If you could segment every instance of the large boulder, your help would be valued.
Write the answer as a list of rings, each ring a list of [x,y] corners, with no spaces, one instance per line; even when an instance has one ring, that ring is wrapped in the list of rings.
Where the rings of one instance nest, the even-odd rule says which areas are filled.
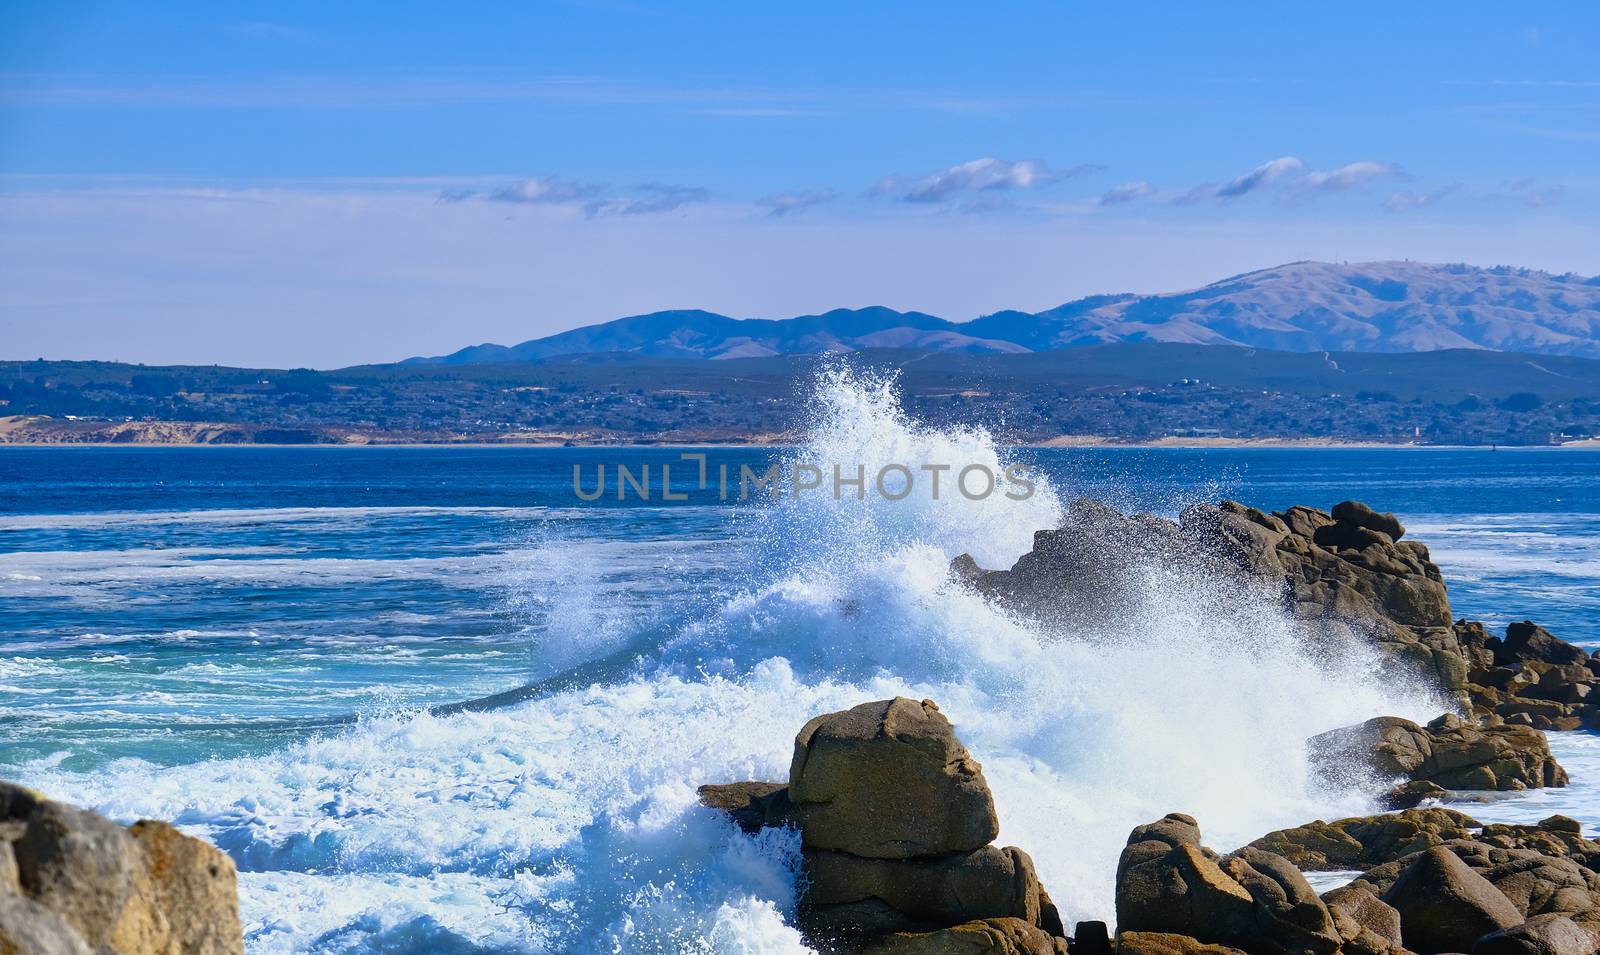
[[[9,860],[0,876],[0,952],[94,951],[100,955],[232,955],[243,952],[234,863],[212,845],[182,834],[165,823],[144,820],[126,829],[96,814],[54,802],[22,788],[0,783],[0,854]],[[49,948],[37,939],[54,934]]]
[[[1539,915],[1519,925],[1493,932],[1479,939],[1471,950],[1471,955],[1592,955],[1600,950],[1600,935],[1575,923],[1563,914]]]
[[[1031,925],[1041,925],[1049,900],[1039,885],[1031,859],[1021,849],[990,847],[915,860],[866,858],[846,853],[822,850],[805,852],[804,865],[808,886],[803,923],[810,934],[821,936],[864,934],[935,928],[993,917],[1018,918]]]
[[[1379,955],[1404,951],[1399,913],[1364,886],[1346,885],[1326,892],[1321,897],[1334,917],[1335,925],[1344,943],[1343,949],[1346,955]]]
[[[1224,945],[1264,955],[1286,952],[1332,955],[1344,945],[1333,914],[1292,864],[1281,857],[1252,847],[1222,858],[1202,846],[1196,821],[1182,814],[1174,814],[1134,829],[1119,861],[1116,886],[1116,908],[1120,940],[1133,932],[1186,937],[1202,944]]]
[[[1065,955],[1066,939],[1060,915],[1036,876],[1032,861],[1021,849],[991,845],[999,829],[992,798],[981,770],[934,702],[899,698],[869,703],[809,720],[797,736],[788,784],[752,782],[701,786],[700,802],[721,812],[749,833],[771,825],[799,828],[805,879],[796,915],[809,944],[826,952],[965,953],[993,952],[1002,955]]]
[[[1351,526],[1382,534],[1392,542],[1400,540],[1405,533],[1405,529],[1393,513],[1378,513],[1364,503],[1351,500],[1335,505],[1330,514],[1336,526]]]
[[[868,858],[901,859],[968,851],[989,845],[999,833],[998,819],[982,769],[955,736],[951,725],[933,702],[900,698],[863,704],[846,711],[818,716],[805,724],[796,739],[788,790],[805,849],[841,851]]]
[[[1501,791],[1567,785],[1567,774],[1553,758],[1544,734],[1530,727],[1514,725],[1477,726],[1448,713],[1423,726],[1398,717],[1377,717],[1353,727],[1345,727],[1312,737],[1307,743],[1314,767],[1324,776],[1348,784],[1363,774],[1430,782],[1448,789]]]
[[[1496,664],[1503,665],[1511,663],[1536,661],[1556,665],[1587,665],[1590,655],[1582,649],[1557,638],[1544,628],[1530,621],[1523,621],[1507,625],[1505,640],[1495,650]]]
[[[1380,899],[1399,912],[1405,946],[1420,954],[1466,952],[1484,935],[1522,923],[1525,919],[1513,903],[1495,886],[1463,863],[1455,854],[1444,848],[1435,847],[1424,852],[1402,872]]]
[[[1524,918],[1545,914],[1565,914],[1586,925],[1600,925],[1600,874],[1575,858],[1550,851],[1549,845],[1526,847],[1498,844],[1507,840],[1497,835],[1443,843],[1436,848],[1448,851],[1498,889],[1518,910]],[[1420,852],[1368,870],[1351,884],[1366,887],[1381,895],[1387,892],[1405,871],[1421,857]]]

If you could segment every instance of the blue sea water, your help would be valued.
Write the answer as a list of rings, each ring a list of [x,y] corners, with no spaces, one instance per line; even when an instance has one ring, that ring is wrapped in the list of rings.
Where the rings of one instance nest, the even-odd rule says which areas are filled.
[[[1108,917],[1110,866],[1128,826],[1168,810],[1194,811],[1216,845],[1365,804],[1310,789],[1295,740],[1380,711],[1432,715],[1416,688],[1375,686],[1359,669],[1331,674],[1287,651],[1266,612],[1237,619],[1186,601],[1113,648],[1049,642],[943,579],[944,563],[966,550],[993,567],[1020,553],[1062,500],[1081,492],[1169,515],[1189,503],[1229,497],[1268,509],[1357,498],[1399,514],[1444,570],[1456,613],[1493,624],[1531,617],[1573,642],[1600,647],[1600,454],[1570,451],[994,449],[982,435],[923,429],[877,399],[847,395],[805,449],[823,459],[864,452],[899,460],[1025,460],[1050,477],[1044,493],[1021,507],[989,502],[823,504],[799,513],[721,501],[709,490],[682,502],[581,500],[572,491],[573,466],[680,464],[680,449],[366,448],[13,448],[0,451],[0,774],[122,818],[165,817],[217,842],[237,860],[251,951],[801,951],[784,918],[793,906],[795,847],[777,833],[752,843],[692,803],[699,782],[784,775],[791,736],[811,714],[896,692],[935,696],[987,768],[1010,840],[1030,850],[1069,917]],[[1472,807],[1484,819],[1536,819],[1558,809],[1600,825],[1600,754],[1590,734],[1558,734],[1576,786]],[[536,691],[481,712],[429,715],[422,710],[543,682]],[[778,450],[708,449],[712,461],[764,467]]]

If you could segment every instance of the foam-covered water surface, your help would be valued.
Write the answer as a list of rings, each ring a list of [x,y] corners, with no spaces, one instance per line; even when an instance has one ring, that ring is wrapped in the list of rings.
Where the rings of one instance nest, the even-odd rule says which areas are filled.
[[[702,492],[681,503],[575,499],[570,476],[619,454],[635,464],[681,462],[679,450],[388,450],[229,452],[126,450],[0,453],[1,774],[120,818],[163,817],[216,842],[236,859],[251,952],[792,951],[797,844],[786,831],[750,839],[694,801],[699,783],[786,776],[794,734],[810,715],[896,694],[936,699],[981,763],[996,795],[1004,841],[1027,849],[1068,918],[1110,918],[1114,862],[1131,826],[1175,810],[1197,815],[1210,844],[1225,849],[1282,826],[1371,810],[1367,794],[1323,791],[1309,780],[1302,745],[1306,736],[1383,713],[1426,719],[1440,711],[1428,688],[1380,684],[1362,651],[1305,653],[1272,601],[1218,581],[1151,567],[1136,600],[1092,635],[1043,628],[988,604],[950,578],[950,558],[969,552],[986,566],[1007,566],[1078,492],[1165,512],[1225,494],[1269,507],[1361,497],[1403,515],[1444,566],[1459,610],[1546,621],[1561,634],[1594,591],[1595,489],[1571,478],[1600,455],[1451,452],[1091,452],[1006,449],[981,430],[926,426],[901,412],[890,382],[837,369],[817,381],[807,439],[792,449],[708,451],[738,464],[883,465],[1038,465],[1032,494],[975,501],[918,485],[901,500],[820,493],[743,506]],[[1560,812],[1599,822],[1600,753],[1583,733],[1553,741],[1576,784],[1468,810],[1520,819]],[[490,710],[431,716],[421,708],[482,695],[560,677]]]

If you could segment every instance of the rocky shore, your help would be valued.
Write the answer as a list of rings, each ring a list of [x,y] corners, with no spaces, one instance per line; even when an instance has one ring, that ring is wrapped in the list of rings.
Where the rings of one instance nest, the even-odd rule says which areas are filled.
[[[1188,509],[1177,521],[1120,512],[1082,499],[1069,506],[1062,526],[1037,532],[1033,549],[1006,570],[987,570],[965,555],[952,564],[957,579],[994,601],[1049,625],[1094,630],[1148,598],[1152,567],[1166,586],[1186,575],[1226,595],[1287,611],[1295,641],[1324,655],[1363,651],[1384,677],[1432,687],[1442,712],[1425,724],[1383,715],[1306,739],[1307,764],[1324,787],[1369,794],[1387,813],[1297,824],[1223,854],[1205,845],[1200,821],[1180,810],[1133,827],[1115,870],[1115,910],[1068,925],[1026,851],[996,843],[1002,828],[983,768],[935,701],[894,698],[812,717],[799,728],[786,780],[731,781],[700,787],[700,801],[748,834],[779,826],[796,833],[803,872],[794,925],[823,953],[1058,955],[1593,955],[1600,952],[1600,845],[1573,819],[1555,815],[1531,825],[1487,825],[1436,802],[1463,791],[1502,792],[1568,785],[1544,731],[1600,727],[1600,659],[1527,621],[1494,635],[1480,622],[1454,619],[1442,574],[1424,545],[1409,539],[1399,519],[1356,502],[1267,513],[1232,502]],[[233,863],[223,852],[157,821],[126,826],[0,782],[0,955],[231,955],[243,952]],[[1349,884],[1318,893],[1306,872],[1352,872]]]
[[[799,830],[806,877],[797,917],[810,944],[829,952],[1181,955],[1594,955],[1600,951],[1600,848],[1573,819],[1555,815],[1532,825],[1488,825],[1430,802],[1463,791],[1510,791],[1568,785],[1542,731],[1600,727],[1600,659],[1527,621],[1495,636],[1480,622],[1454,619],[1442,575],[1424,544],[1407,539],[1400,520],[1358,502],[1266,513],[1234,502],[1190,508],[1176,521],[1131,515],[1087,499],[1072,502],[1061,527],[1037,532],[1033,549],[1006,570],[987,570],[965,555],[951,565],[956,577],[988,598],[1048,625],[1090,631],[1145,600],[1151,568],[1195,577],[1276,603],[1296,622],[1296,639],[1322,653],[1376,650],[1380,676],[1435,689],[1443,712],[1425,725],[1385,715],[1306,740],[1308,763],[1325,786],[1371,792],[1389,812],[1276,830],[1227,855],[1204,846],[1198,821],[1178,811],[1133,829],[1116,870],[1115,932],[1102,922],[1079,921],[1069,933],[1025,852],[991,845],[999,829],[982,771],[932,701],[884,700],[813,719],[799,732],[788,781],[703,786],[700,798],[748,831],[783,825]],[[1304,872],[1359,871],[1349,884],[1318,894]]]
[[[1583,837],[1578,822],[1558,815],[1531,826],[1484,825],[1452,809],[1429,808],[1301,826],[1272,833],[1229,854],[1205,847],[1197,820],[1178,812],[1133,828],[1117,866],[1115,935],[1103,921],[1079,921],[1070,934],[1025,851],[992,845],[1000,827],[982,770],[933,701],[895,698],[813,718],[798,733],[788,783],[750,781],[702,786],[699,798],[749,833],[775,825],[799,830],[805,885],[796,917],[809,945],[828,953],[1052,955],[1433,955],[1594,955],[1600,947],[1600,844]],[[1350,884],[1318,894],[1303,872],[1364,868]]]

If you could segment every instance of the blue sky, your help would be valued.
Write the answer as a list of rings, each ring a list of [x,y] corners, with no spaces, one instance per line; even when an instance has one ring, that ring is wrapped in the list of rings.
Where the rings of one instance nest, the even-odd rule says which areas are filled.
[[[962,319],[1004,307],[1039,309],[1091,292],[1172,290],[1292,259],[1417,258],[1600,273],[1600,9],[1591,4],[1341,4],[660,4],[607,0],[553,4],[14,3],[0,5],[0,355],[328,366],[446,351],[481,340],[511,342],[640,311],[682,306],[772,318],[843,305],[888,304]]]

